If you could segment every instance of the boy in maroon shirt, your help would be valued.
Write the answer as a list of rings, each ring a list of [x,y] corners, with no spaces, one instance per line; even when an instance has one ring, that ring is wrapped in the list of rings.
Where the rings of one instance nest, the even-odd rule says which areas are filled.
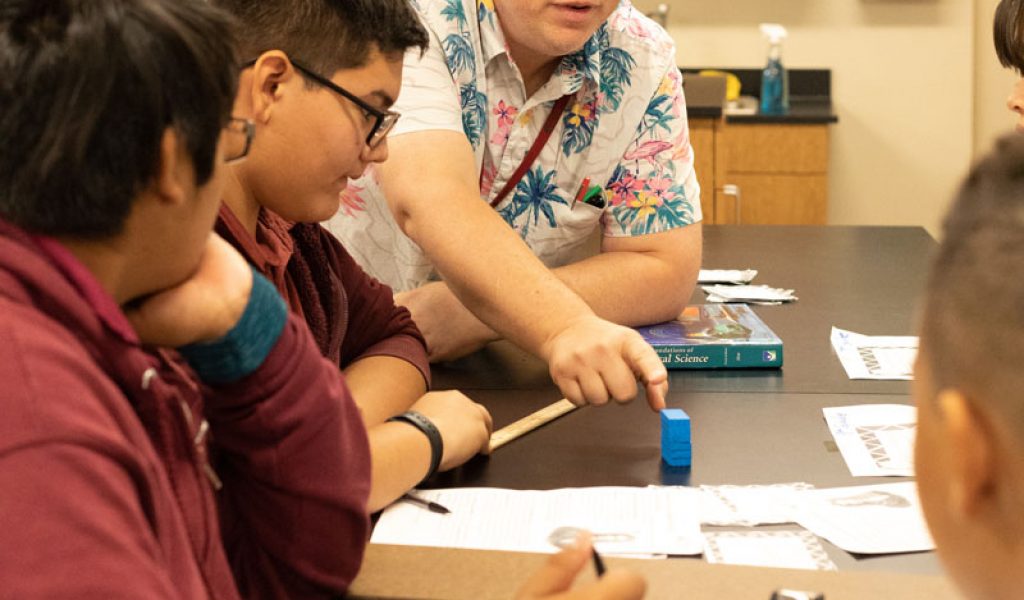
[[[2,0],[0,9],[0,314],[0,596],[15,598],[322,598],[342,594],[358,570],[368,529],[369,456],[365,429],[336,366],[322,359],[305,323],[290,315],[275,289],[212,231],[230,161],[246,156],[252,125],[231,117],[239,67],[226,17],[200,0]]]
[[[436,471],[451,469],[487,448],[491,427],[489,411],[457,391],[427,392],[430,371],[425,344],[407,310],[394,304],[391,289],[366,274],[336,239],[318,224],[337,213],[340,194],[349,179],[357,177],[371,164],[387,159],[387,132],[393,119],[387,111],[399,94],[403,54],[407,48],[426,47],[427,35],[407,0],[359,0],[341,3],[321,0],[267,0],[259,3],[237,0],[214,0],[237,18],[243,66],[234,113],[254,121],[256,137],[248,160],[231,168],[216,230],[277,286],[292,310],[305,318],[323,354],[346,373],[346,380],[367,426],[372,460],[371,512],[380,510]]]

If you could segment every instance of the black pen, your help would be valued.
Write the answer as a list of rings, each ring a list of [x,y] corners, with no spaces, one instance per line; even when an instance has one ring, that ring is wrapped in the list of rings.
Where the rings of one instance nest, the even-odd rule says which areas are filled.
[[[398,500],[403,501],[407,501],[421,506],[433,512],[441,514],[449,514],[451,511],[447,508],[435,502],[421,498],[411,493],[406,493]]]
[[[597,554],[596,548],[592,546],[592,552],[593,560],[596,572],[598,577],[603,576],[606,570],[605,566],[602,559],[598,553]]]

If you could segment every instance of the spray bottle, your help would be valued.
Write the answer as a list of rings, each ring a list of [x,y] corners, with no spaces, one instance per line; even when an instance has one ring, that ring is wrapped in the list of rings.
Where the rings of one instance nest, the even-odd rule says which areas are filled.
[[[787,31],[782,25],[765,23],[760,25],[761,32],[768,39],[769,47],[766,66],[763,72],[761,94],[761,114],[778,115],[786,114],[789,109],[788,75],[781,59],[781,42],[787,35]]]

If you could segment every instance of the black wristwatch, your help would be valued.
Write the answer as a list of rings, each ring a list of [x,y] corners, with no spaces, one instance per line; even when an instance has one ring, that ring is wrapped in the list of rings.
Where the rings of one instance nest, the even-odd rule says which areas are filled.
[[[408,411],[387,419],[388,422],[405,422],[419,429],[429,440],[431,451],[430,467],[426,475],[421,482],[427,480],[436,473],[441,461],[443,454],[443,440],[439,431],[435,425],[426,417],[420,413],[415,411]]]

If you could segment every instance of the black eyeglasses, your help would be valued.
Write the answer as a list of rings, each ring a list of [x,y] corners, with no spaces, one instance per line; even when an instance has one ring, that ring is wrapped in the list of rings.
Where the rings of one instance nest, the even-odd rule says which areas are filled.
[[[245,158],[249,152],[255,132],[255,128],[254,124],[251,120],[232,117],[223,129],[230,135],[224,139],[224,160],[226,164],[237,162]]]
[[[333,91],[357,105],[368,117],[374,117],[374,122],[366,138],[365,142],[370,149],[374,149],[381,143],[391,130],[401,115],[394,111],[382,111],[367,103],[330,80],[296,61],[291,59],[291,64],[304,76]],[[256,59],[243,64],[240,68],[245,69],[255,65]]]

